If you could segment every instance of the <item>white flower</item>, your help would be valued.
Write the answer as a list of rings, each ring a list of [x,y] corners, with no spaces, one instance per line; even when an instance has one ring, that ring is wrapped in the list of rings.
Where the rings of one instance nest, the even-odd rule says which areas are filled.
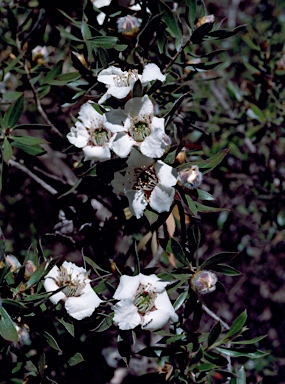
[[[5,258],[6,264],[11,267],[10,268],[11,272],[18,272],[20,270],[21,266],[21,264],[15,256],[11,255],[7,255]]]
[[[120,172],[115,173],[115,177],[111,184],[113,187],[115,192],[120,193],[124,192],[129,201],[130,212],[140,219],[148,203],[152,209],[159,213],[169,211],[171,205],[173,201],[175,190],[173,186],[177,184],[177,174],[175,169],[159,160],[156,162],[152,159],[141,154],[137,150],[133,149],[127,162],[128,166],[124,178]]]
[[[98,75],[98,81],[106,84],[108,88],[106,93],[101,97],[98,103],[100,104],[104,102],[111,96],[112,96],[118,99],[124,99],[129,95],[133,88],[135,82],[139,79],[143,86],[154,80],[165,81],[165,75],[162,74],[158,66],[154,63],[150,63],[145,66],[141,76],[136,69],[134,69],[127,71],[123,71],[119,68],[112,66],[108,68],[101,71]]]
[[[113,110],[104,114],[104,124],[111,132],[119,132],[112,144],[112,150],[120,157],[125,157],[130,153],[132,146],[139,146],[141,152],[146,156],[154,158],[157,158],[162,156],[167,148],[169,148],[171,141],[169,137],[165,134],[164,119],[153,116],[154,110],[153,104],[147,95],[146,96],[131,98],[125,105],[124,110]]]
[[[167,293],[165,289],[168,283],[160,280],[155,274],[148,276],[141,274],[134,276],[129,276],[125,275],[121,276],[119,285],[114,294],[114,298],[119,301],[114,307],[114,322],[117,323],[120,329],[125,330],[132,329],[139,325],[144,329],[152,331],[156,330],[162,327],[170,320],[173,322],[178,322],[178,317],[170,301]]]
[[[65,308],[70,316],[78,320],[91,316],[94,311],[99,305],[101,301],[90,285],[90,281],[87,277],[87,272],[84,268],[76,266],[74,263],[65,261],[60,268],[55,265],[45,277],[44,286],[47,292],[57,291],[60,287],[64,287],[61,291],[49,297],[50,301],[54,304],[57,304],[62,299],[65,303]]]
[[[39,64],[43,64],[48,60],[49,56],[49,54],[46,46],[42,46],[38,45],[32,51],[32,60],[38,63]]]
[[[101,161],[110,159],[111,155],[110,149],[112,141],[115,137],[113,133],[108,130],[104,125],[103,120],[104,122],[103,116],[94,109],[91,103],[87,102],[80,108],[79,115],[79,120],[76,122],[75,127],[72,127],[70,133],[67,134],[67,138],[71,144],[79,148],[82,148],[85,156],[84,160],[99,160]]]

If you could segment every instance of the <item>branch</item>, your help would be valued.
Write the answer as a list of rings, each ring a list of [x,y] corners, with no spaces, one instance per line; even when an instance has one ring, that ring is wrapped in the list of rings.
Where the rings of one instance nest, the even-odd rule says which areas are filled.
[[[187,40],[183,46],[182,45],[180,49],[173,57],[165,67],[162,72],[163,73],[165,73],[169,68],[176,60],[178,57],[189,44],[190,42],[190,40]]]
[[[54,195],[58,194],[58,191],[56,190],[48,184],[33,173],[27,168],[23,165],[12,159],[9,160],[9,165],[11,165],[27,174],[34,180],[39,184],[45,189],[49,192]]]

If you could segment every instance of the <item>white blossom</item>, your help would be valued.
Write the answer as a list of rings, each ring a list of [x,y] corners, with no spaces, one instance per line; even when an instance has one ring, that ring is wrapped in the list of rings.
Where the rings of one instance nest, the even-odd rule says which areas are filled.
[[[105,121],[104,124],[110,131],[119,132],[114,140],[112,144],[112,150],[120,157],[127,157],[133,146],[138,146],[141,152],[146,156],[154,158],[158,158],[162,156],[167,148],[170,146],[171,140],[165,133],[164,119],[153,116],[154,111],[154,107],[152,102],[146,94],[145,96],[132,98],[125,105],[124,110],[120,109],[107,112],[104,116]]]
[[[124,176],[120,172],[116,172],[114,180],[111,183],[116,193],[124,193],[127,197],[129,201],[129,208],[132,214],[139,218],[141,217],[148,204],[149,204],[152,209],[159,213],[169,211],[169,210],[174,198],[175,191],[174,187],[177,182],[177,174],[175,169],[159,160],[157,161],[143,155],[138,151],[133,148],[127,161],[128,167]]]
[[[153,63],[148,63],[145,67],[141,75],[138,72],[138,70],[134,69],[127,71],[122,71],[121,69],[114,66],[110,66],[110,67],[101,71],[98,75],[98,81],[104,83],[108,87],[107,91],[100,99],[98,103],[101,104],[107,100],[111,96],[112,96],[118,99],[125,99],[129,95],[133,88],[135,82],[139,79],[143,86],[154,80],[165,81],[165,77],[162,73],[157,65]]]
[[[122,275],[120,279],[120,282],[114,294],[114,299],[119,300],[114,307],[114,322],[117,323],[120,329],[125,330],[132,329],[139,325],[144,329],[152,331],[156,330],[162,327],[170,320],[173,322],[178,322],[178,317],[172,305],[165,289],[168,283],[161,280],[154,274],[147,276],[140,273],[139,275],[133,276]]]
[[[94,311],[99,305],[101,301],[90,285],[90,281],[87,276],[87,272],[84,268],[76,266],[74,263],[65,261],[60,268],[55,265],[45,277],[44,286],[47,292],[52,292],[57,290],[63,286],[62,290],[50,296],[49,299],[53,304],[57,304],[60,300],[64,301],[65,308],[70,316],[78,320],[91,316]]]
[[[115,137],[115,135],[104,126],[104,117],[94,109],[91,103],[87,102],[80,109],[78,119],[74,127],[71,128],[70,133],[67,134],[67,138],[71,144],[83,150],[85,160],[98,160],[103,161],[111,158],[111,154],[110,150],[111,144]]]

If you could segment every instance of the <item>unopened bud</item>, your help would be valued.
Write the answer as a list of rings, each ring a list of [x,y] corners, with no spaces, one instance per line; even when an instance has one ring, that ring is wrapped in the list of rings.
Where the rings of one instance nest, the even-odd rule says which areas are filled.
[[[21,347],[25,345],[30,345],[31,343],[29,332],[30,330],[28,326],[29,325],[24,324],[23,326],[17,325],[15,322],[14,325],[17,331],[18,335],[18,342],[13,344],[16,346]]]
[[[201,17],[203,18],[199,18],[196,24],[197,27],[199,27],[204,24],[209,23],[214,23],[215,19],[214,15],[209,15],[205,16]]]
[[[217,277],[213,272],[205,270],[201,270],[201,271],[196,272],[191,279],[191,287],[196,293],[200,294],[204,294],[209,293],[215,290],[216,288]]]
[[[121,32],[124,37],[132,39],[132,38],[136,37],[137,34],[139,30],[142,20],[136,17],[129,15],[122,17],[117,20],[118,31],[120,34]]]
[[[187,151],[183,150],[181,151],[177,154],[175,159],[181,164],[185,162],[187,155],[186,156],[186,152]]]
[[[36,265],[30,260],[28,260],[25,265],[25,269],[24,276],[26,279],[26,280],[30,280],[29,279],[31,276],[37,269]]]
[[[38,64],[45,64],[48,59],[49,56],[48,51],[46,46],[36,46],[32,51],[32,60]]]
[[[189,189],[194,189],[198,188],[201,184],[203,179],[203,176],[199,169],[197,165],[194,165],[189,168],[186,168],[182,170],[178,171],[178,184]]]
[[[18,272],[21,267],[21,265],[17,258],[16,257],[12,255],[9,255],[5,257],[6,264],[10,266],[11,273],[12,272]]]

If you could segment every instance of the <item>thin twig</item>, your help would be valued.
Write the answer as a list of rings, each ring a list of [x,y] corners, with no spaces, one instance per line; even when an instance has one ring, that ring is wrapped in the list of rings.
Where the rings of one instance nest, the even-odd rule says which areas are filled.
[[[9,165],[11,165],[27,174],[34,180],[39,184],[45,189],[49,192],[54,195],[58,194],[58,191],[56,190],[48,184],[33,173],[27,168],[23,165],[12,159],[9,160]]]
[[[189,44],[190,40],[187,40],[185,43],[180,49],[173,57],[165,67],[162,72],[163,73],[165,73],[169,68],[176,60],[178,57]]]
[[[24,68],[30,85],[35,99],[38,111],[42,117],[46,124],[50,126],[52,131],[62,137],[64,136],[60,133],[60,132],[49,119],[47,115],[43,109],[41,105],[37,90],[33,84],[29,69],[26,63],[24,63]]]
[[[229,328],[231,327],[218,316],[213,312],[204,304],[202,304],[202,309],[211,317],[215,320],[220,322],[223,327],[227,330],[231,329]],[[227,366],[228,372],[232,373],[232,365],[230,356],[225,356],[228,362]],[[227,377],[225,384],[229,384],[231,379],[230,377]],[[227,348],[230,348],[230,343],[228,343],[226,344]]]

